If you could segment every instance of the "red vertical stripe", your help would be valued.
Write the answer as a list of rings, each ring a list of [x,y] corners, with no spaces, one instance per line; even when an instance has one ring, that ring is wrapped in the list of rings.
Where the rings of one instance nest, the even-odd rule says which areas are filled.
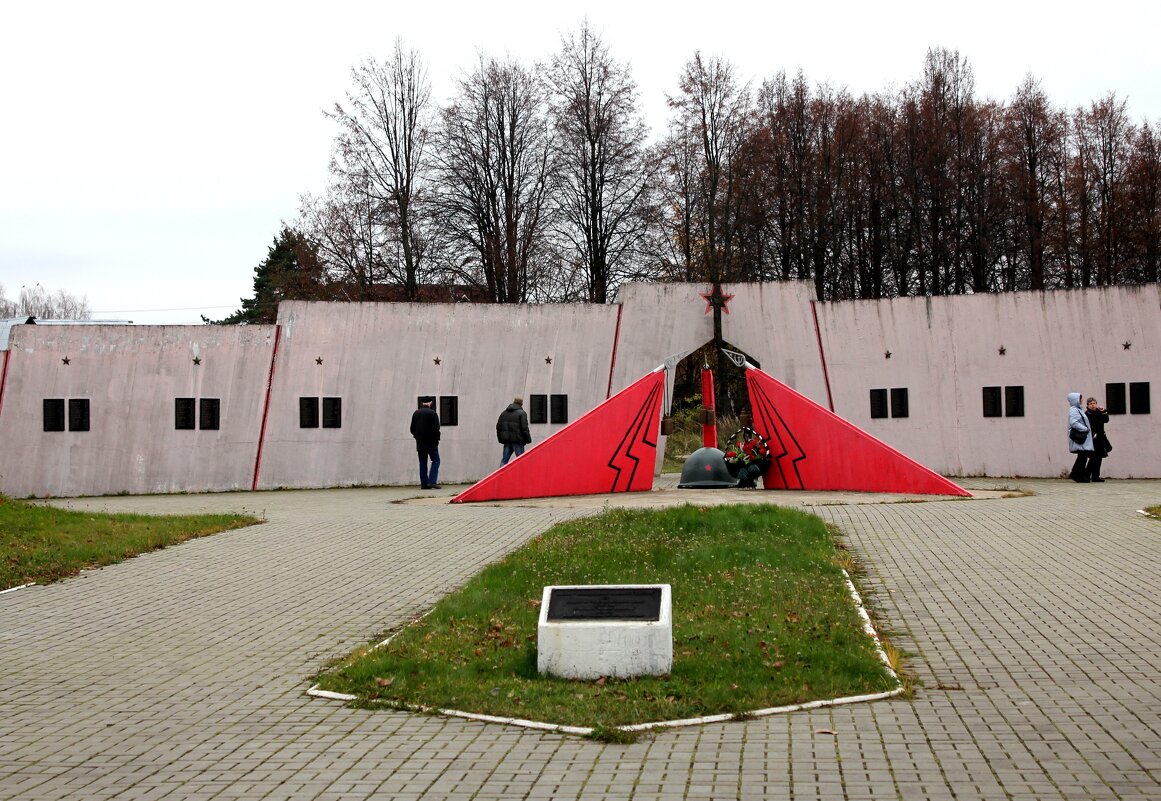
[[[0,412],[2,412],[8,365],[11,351],[6,349],[3,353],[3,366],[1,371],[0,369]]]
[[[834,408],[828,371],[825,354],[822,343],[821,336],[816,307],[816,301],[810,301],[819,354],[822,367],[829,409],[832,413]]]
[[[618,304],[618,309],[611,360],[608,384],[607,388],[606,399],[611,398],[611,391],[613,383],[614,374],[619,338],[621,323],[621,319],[623,308],[623,304]]]
[[[264,442],[267,424],[274,374],[280,340],[281,326],[275,325],[275,338],[271,363],[269,371],[262,419],[252,483],[251,491],[257,491]]]

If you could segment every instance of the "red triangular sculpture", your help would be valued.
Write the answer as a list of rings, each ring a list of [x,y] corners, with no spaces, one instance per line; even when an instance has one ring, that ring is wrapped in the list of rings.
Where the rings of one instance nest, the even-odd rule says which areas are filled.
[[[453,498],[453,503],[639,491],[652,489],[665,376],[660,367],[509,462]]]
[[[768,438],[773,460],[763,480],[765,489],[830,490],[971,496],[963,488],[910,458],[758,369],[747,365],[746,377],[756,432]]]

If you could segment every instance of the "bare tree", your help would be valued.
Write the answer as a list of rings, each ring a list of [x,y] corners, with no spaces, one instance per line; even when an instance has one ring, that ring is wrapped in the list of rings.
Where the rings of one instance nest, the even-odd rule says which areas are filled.
[[[764,152],[764,182],[775,189],[770,200],[776,205],[770,216],[776,229],[772,232],[774,247],[772,274],[783,280],[810,278],[811,272],[807,239],[807,214],[810,186],[814,177],[814,138],[812,133],[811,92],[803,73],[799,72],[792,82],[783,72],[763,83],[758,95],[758,110],[760,125],[755,132],[755,137],[766,140],[755,147],[758,152]]]
[[[1155,125],[1134,126],[1114,93],[1070,115],[1054,108],[1030,75],[1007,103],[975,98],[972,68],[958,52],[934,48],[925,55],[922,77],[899,90],[859,97],[782,74],[763,84],[754,105],[728,62],[696,53],[682,69],[665,137],[648,148],[629,66],[614,59],[586,21],[564,38],[540,77],[520,63],[481,56],[429,130],[427,81],[417,55],[397,46],[388,63],[367,62],[353,71],[355,87],[330,116],[342,125],[332,164],[333,182],[322,199],[304,199],[301,225],[328,271],[326,289],[349,299],[377,298],[382,283],[396,284],[411,298],[432,275],[473,285],[496,302],[583,300],[606,303],[623,280],[661,277],[685,281],[812,280],[818,299],[868,298],[1135,283],[1158,280],[1161,258],[1161,159]]]
[[[1065,125],[1060,114],[1052,109],[1048,99],[1037,81],[1029,74],[1017,89],[1014,99],[1007,109],[1007,130],[1005,160],[1008,166],[1014,201],[1017,205],[1017,215],[1014,221],[1022,258],[1026,259],[1029,277],[1028,289],[1043,289],[1046,285],[1046,253],[1048,245],[1047,231],[1052,207],[1053,164],[1058,163],[1064,147]]]
[[[1067,266],[1065,274],[1065,286],[1069,288],[1076,286],[1086,287],[1093,286],[1098,242],[1096,212],[1096,138],[1094,127],[1084,109],[1078,108],[1073,112],[1068,165],[1065,177],[1067,196],[1066,204],[1071,212],[1067,236],[1075,252],[1075,262]]]
[[[0,318],[9,318],[16,315],[16,303],[6,298],[6,292],[3,284],[0,282]]]
[[[1128,228],[1136,269],[1129,278],[1133,283],[1161,281],[1161,143],[1154,127],[1146,122],[1141,127],[1133,141],[1128,172]]]
[[[732,244],[737,195],[733,165],[748,132],[751,116],[749,87],[739,84],[731,64],[719,57],[705,58],[696,51],[683,70],[678,94],[669,98],[669,103],[683,122],[678,129],[693,136],[700,145],[699,190],[704,213],[699,223],[698,237],[707,280],[714,283],[734,278]]]
[[[304,196],[301,200],[299,215],[299,227],[312,244],[338,297],[352,301],[373,299],[373,285],[389,280],[389,272],[384,263],[400,248],[390,234],[390,227],[384,217],[382,204],[376,203],[367,181],[354,174],[337,176],[323,197]]]
[[[442,111],[438,153],[438,217],[456,257],[448,263],[453,276],[486,289],[493,301],[510,304],[545,298],[542,274],[550,268],[547,243],[548,190],[552,164],[546,106],[542,85],[527,68],[513,61],[481,57],[476,70],[460,79],[457,97]]]
[[[577,31],[563,38],[561,50],[553,59],[545,76],[551,92],[550,105],[557,168],[552,187],[558,231],[569,245],[566,258],[575,259],[587,280],[585,300],[604,304],[622,281],[634,276],[646,221],[643,205],[649,178],[644,153],[646,131],[638,106],[635,85],[628,66],[614,61],[606,45],[585,21]]]
[[[936,295],[963,292],[966,286],[966,275],[962,257],[963,211],[960,191],[964,181],[965,124],[974,106],[973,90],[974,78],[970,65],[958,52],[940,48],[929,50],[925,59],[923,78],[911,87],[918,112],[916,138],[917,150],[915,198],[920,213],[919,244],[923,253],[917,261],[920,294]]]
[[[971,103],[964,116],[960,137],[962,142],[960,151],[961,175],[958,205],[961,227],[958,239],[955,293],[995,291],[999,288],[996,278],[1007,252],[1006,246],[1012,237],[1005,235],[1013,205],[1005,175],[1003,150],[1004,146],[1004,107],[994,102]]]
[[[74,295],[64,290],[49,291],[38,283],[32,286],[22,286],[18,300],[13,302],[3,298],[3,286],[0,284],[0,317],[35,317],[39,319],[72,320],[84,320],[91,319],[92,313],[87,297]]]
[[[1096,260],[1096,284],[1101,285],[1115,284],[1121,271],[1125,237],[1124,222],[1124,206],[1125,174],[1129,159],[1129,146],[1135,132],[1127,114],[1125,101],[1117,99],[1115,93],[1111,92],[1093,105],[1080,119],[1091,134],[1090,143],[1094,146],[1087,151],[1092,161],[1088,168],[1095,181],[1097,222],[1099,243]]]
[[[346,104],[337,103],[330,116],[342,126],[331,168],[338,179],[336,193],[328,207],[332,214],[349,207],[355,226],[365,222],[377,229],[378,251],[374,266],[381,275],[358,274],[365,280],[381,280],[403,286],[406,298],[416,300],[426,258],[425,220],[422,207],[429,155],[427,148],[431,107],[430,87],[425,67],[417,50],[405,50],[401,40],[396,39],[391,59],[383,64],[369,59],[351,71],[354,89],[347,94]]]
[[[705,279],[704,260],[697,227],[704,215],[700,190],[700,146],[682,119],[670,121],[669,133],[655,148],[653,158],[658,177],[657,218],[665,235],[656,241],[656,260],[662,267],[663,274],[671,280],[690,282]]]
[[[883,93],[864,100],[862,108],[866,121],[866,134],[864,138],[862,161],[866,184],[865,201],[866,229],[865,238],[867,281],[869,297],[880,298],[898,294],[898,289],[894,285],[891,267],[896,252],[895,243],[900,217],[898,170],[898,108],[894,98]]]

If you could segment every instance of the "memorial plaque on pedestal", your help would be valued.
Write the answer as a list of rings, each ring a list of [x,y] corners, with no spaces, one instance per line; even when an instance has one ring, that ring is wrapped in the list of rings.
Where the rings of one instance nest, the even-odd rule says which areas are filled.
[[[551,591],[547,613],[547,621],[603,620],[658,621],[660,617],[662,591],[660,586],[636,588],[621,587],[555,588]]]

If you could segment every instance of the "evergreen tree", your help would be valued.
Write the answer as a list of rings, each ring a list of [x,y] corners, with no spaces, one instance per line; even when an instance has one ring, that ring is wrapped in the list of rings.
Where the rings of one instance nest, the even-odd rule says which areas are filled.
[[[254,268],[254,297],[241,299],[241,309],[219,321],[211,321],[203,316],[203,322],[217,324],[268,324],[276,322],[278,303],[282,300],[316,300],[329,299],[328,283],[314,246],[303,234],[288,226],[284,226],[271,245],[265,260]]]

